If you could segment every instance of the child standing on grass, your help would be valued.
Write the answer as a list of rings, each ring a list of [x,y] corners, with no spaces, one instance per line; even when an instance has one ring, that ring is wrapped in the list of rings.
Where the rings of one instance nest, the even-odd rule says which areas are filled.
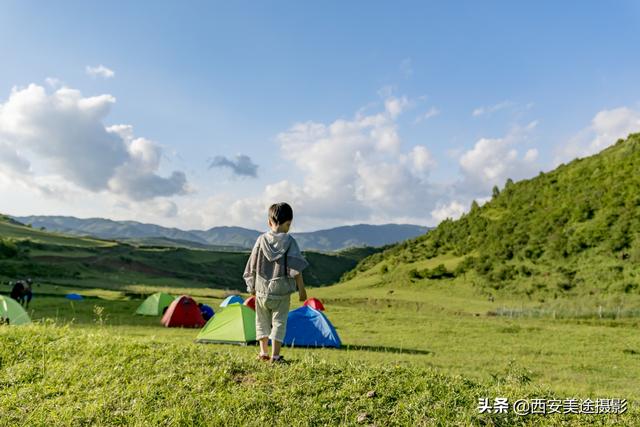
[[[283,202],[271,205],[269,209],[268,218],[269,231],[259,236],[253,248],[245,269],[243,277],[247,285],[247,291],[256,297],[256,338],[259,342],[260,348],[259,360],[270,360],[274,362],[283,362],[284,358],[280,354],[280,349],[285,336],[291,294],[298,291],[300,301],[306,300],[307,296],[302,277],[302,272],[309,264],[302,255],[295,239],[288,233],[293,217],[293,211],[289,204]],[[270,338],[272,343],[272,352],[270,358],[268,352],[268,342]]]

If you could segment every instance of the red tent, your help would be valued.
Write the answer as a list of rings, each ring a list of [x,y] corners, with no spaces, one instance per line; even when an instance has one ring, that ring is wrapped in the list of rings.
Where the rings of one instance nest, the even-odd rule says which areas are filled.
[[[320,311],[324,311],[325,309],[324,305],[323,304],[319,299],[315,298],[309,298],[304,302],[303,306],[308,306],[315,309]]]
[[[245,300],[243,304],[248,307],[254,310],[255,311],[256,300],[255,296],[251,296]]]
[[[191,327],[195,328],[204,326],[206,322],[202,316],[201,312],[198,305],[190,296],[182,295],[174,300],[168,308],[162,318],[161,323],[167,327]]]

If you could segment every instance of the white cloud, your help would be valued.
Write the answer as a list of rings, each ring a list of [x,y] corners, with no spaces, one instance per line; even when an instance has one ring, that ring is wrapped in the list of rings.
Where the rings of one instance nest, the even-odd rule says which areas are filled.
[[[47,77],[45,80],[45,81],[51,88],[56,89],[62,86],[63,85],[62,81],[57,78],[53,77]]]
[[[185,175],[177,170],[166,178],[155,174],[159,168],[162,149],[157,143],[143,138],[134,138],[132,126],[125,125],[105,127],[103,122],[116,100],[113,96],[106,94],[93,97],[83,97],[80,91],[65,87],[48,94],[42,86],[32,84],[25,88],[14,88],[8,100],[0,105],[0,146],[2,150],[0,157],[3,172],[13,171],[12,178],[35,185],[42,176],[57,176],[67,183],[89,192],[109,192],[133,199],[147,199],[185,193],[188,189]]]
[[[640,132],[640,111],[633,110],[626,107],[622,107],[609,110],[603,110],[597,113],[592,120],[590,126],[580,132],[565,145],[559,148],[556,152],[555,163],[558,164],[563,162],[570,161],[578,157],[585,157],[596,153],[613,144],[620,138],[625,138],[631,133]]]
[[[459,154],[461,177],[453,184],[439,185],[430,181],[430,174],[437,165],[427,146],[419,145],[403,149],[396,120],[411,102],[405,97],[397,97],[386,91],[384,110],[365,114],[360,109],[352,119],[340,119],[327,123],[309,121],[295,124],[276,136],[283,160],[291,162],[297,172],[302,174],[301,181],[283,180],[267,185],[259,195],[239,199],[231,195],[218,195],[209,199],[204,207],[192,206],[182,211],[194,212],[205,227],[215,224],[240,224],[263,229],[267,206],[276,201],[288,201],[294,206],[296,227],[315,229],[339,224],[405,222],[433,225],[448,217],[457,218],[467,209],[472,200],[486,201],[490,199],[491,186],[502,185],[507,178],[519,179],[535,173],[538,169],[538,151],[534,148],[521,148],[537,125],[536,121],[514,128],[503,138],[482,138],[470,149]]]
[[[398,98],[393,97],[389,97],[384,101],[386,111],[390,114],[392,119],[394,119],[402,113],[410,104],[408,98],[405,96]]]
[[[527,150],[524,157],[524,162],[529,163],[533,162],[537,160],[539,154],[537,149],[531,149]]]
[[[526,141],[530,132],[534,129],[537,123],[534,121],[523,127],[515,127],[507,136],[500,138],[482,138],[477,141],[473,148],[463,153],[459,160],[463,177],[462,181],[458,184],[458,188],[461,193],[467,193],[474,196],[486,194],[495,185],[502,185],[508,177],[515,180],[528,177],[536,173],[539,167],[537,163],[538,153],[537,149],[528,149],[522,157],[516,147]]]
[[[417,117],[416,118],[414,122],[419,123],[430,119],[440,114],[441,111],[435,107],[431,107],[431,108]]]
[[[159,174],[164,150],[158,143],[136,135],[132,126],[124,124],[103,125],[116,100],[111,94],[85,98],[78,90],[62,87],[50,93],[40,86],[32,85],[26,88],[14,89],[6,102],[0,104],[0,182],[11,180],[26,188],[55,196],[49,204],[41,203],[39,208],[65,210],[59,195],[66,195],[71,200],[80,200],[73,209],[85,215],[108,215],[141,220],[186,228],[204,228],[216,225],[239,225],[264,229],[268,205],[276,201],[289,201],[295,210],[294,230],[315,229],[347,224],[400,222],[433,225],[448,217],[457,218],[467,209],[473,199],[484,200],[494,184],[502,185],[507,178],[520,179],[537,172],[538,151],[524,144],[537,125],[535,121],[517,128],[500,138],[480,138],[470,149],[457,153],[461,176],[455,183],[438,185],[429,179],[437,164],[426,143],[409,145],[399,137],[398,120],[418,100],[393,94],[391,88],[382,89],[382,103],[359,110],[352,117],[325,122],[310,121],[297,123],[275,136],[281,159],[289,168],[285,179],[272,179],[256,193],[219,192],[207,198],[191,193],[185,174],[179,171]],[[213,163],[235,169],[228,162],[249,173],[254,162],[247,155],[244,163],[238,158]],[[421,115],[425,120],[438,114],[438,110],[433,107]],[[170,197],[186,193],[178,202]]]
[[[436,162],[432,155],[426,147],[419,145],[413,147],[407,155],[400,155],[399,159],[401,164],[405,167],[409,169],[414,176],[421,176],[425,177],[436,165]]]
[[[485,115],[490,115],[496,112],[510,107],[514,105],[514,103],[510,101],[506,100],[499,103],[492,105],[479,107],[473,110],[472,116],[477,117]]]
[[[24,158],[11,146],[8,144],[0,142],[0,163],[4,169],[5,169],[22,174],[30,173],[30,163]]]
[[[455,200],[447,204],[439,204],[435,209],[431,211],[431,215],[438,223],[448,218],[457,219],[465,212],[467,208],[461,203]]]
[[[36,189],[40,194],[49,195],[54,192],[51,186],[39,182],[33,174],[31,163],[12,146],[0,139],[0,182],[4,182],[5,185],[12,186],[18,182],[22,187]]]
[[[115,72],[101,64],[97,66],[86,66],[85,70],[87,74],[93,77],[101,77],[107,79],[115,77]]]
[[[154,212],[158,215],[165,218],[174,218],[178,216],[179,210],[175,202],[170,200],[162,199],[155,199],[147,202],[145,208]]]
[[[301,181],[282,180],[267,185],[259,195],[239,199],[230,195],[218,195],[209,199],[203,208],[195,204],[182,211],[198,212],[205,227],[214,224],[241,224],[263,228],[267,206],[277,201],[288,201],[294,208],[294,224],[307,229],[361,222],[395,222],[405,220],[422,223],[430,220],[429,213],[435,205],[434,190],[428,180],[429,173],[435,165],[432,155],[425,146],[419,144],[403,151],[395,120],[409,103],[407,97],[388,97],[384,100],[384,111],[365,114],[358,112],[351,120],[340,119],[327,123],[309,121],[295,124],[275,137],[283,159],[290,162],[297,172],[302,174]]]

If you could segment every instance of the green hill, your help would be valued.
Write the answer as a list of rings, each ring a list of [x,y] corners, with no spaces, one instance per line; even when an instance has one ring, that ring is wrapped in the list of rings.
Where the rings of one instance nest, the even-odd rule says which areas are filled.
[[[113,242],[86,237],[71,236],[60,233],[50,232],[24,225],[14,220],[7,216],[0,214],[0,238],[5,240],[9,239],[18,240],[28,240],[45,244],[75,247],[104,247],[116,245]]]
[[[37,229],[22,225],[3,216],[0,220],[0,282],[30,276],[38,282],[59,286],[89,289],[99,288],[125,291],[153,287],[211,288],[215,289],[244,290],[245,286],[242,276],[248,253],[240,251],[219,251],[203,249],[176,247],[162,240],[155,241],[153,246],[135,246],[127,243],[66,235]],[[311,265],[304,274],[306,283],[312,286],[319,286],[334,283],[347,271],[353,269],[359,260],[377,250],[370,248],[360,248],[341,253],[327,254],[304,252]]]
[[[343,277],[343,281],[359,276],[376,277],[379,282],[453,281],[468,282],[490,293],[502,291],[544,301],[548,298],[583,295],[619,295],[640,293],[640,173],[640,134],[634,134],[594,156],[575,160],[547,173],[540,173],[537,177],[515,183],[508,179],[503,189],[494,188],[493,198],[481,207],[474,201],[469,212],[456,221],[446,220],[426,235],[393,246],[360,262],[357,268]]]
[[[14,217],[14,219],[24,224],[29,224],[36,228],[45,228],[52,231],[61,232],[69,235],[86,236],[107,239],[131,239],[152,237],[188,241],[207,245],[207,241],[192,233],[174,228],[168,228],[150,224],[145,224],[134,221],[116,221],[100,218],[91,218],[83,219],[67,216],[27,216],[25,217]]]
[[[121,238],[115,239],[121,242],[133,245],[139,247],[153,247],[157,248],[164,247],[168,247],[194,249],[199,249],[215,251],[226,251],[245,252],[249,250],[244,247],[236,246],[224,246],[205,244],[192,241],[178,239],[174,239],[162,237],[151,237],[147,238]]]

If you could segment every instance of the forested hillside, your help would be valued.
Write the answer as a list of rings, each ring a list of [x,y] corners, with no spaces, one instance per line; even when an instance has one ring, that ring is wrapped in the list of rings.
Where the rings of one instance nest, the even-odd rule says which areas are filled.
[[[455,278],[461,276],[487,287],[498,289],[505,288],[530,295],[540,293],[581,293],[610,292],[637,293],[640,256],[640,134],[634,134],[594,156],[575,160],[548,173],[540,173],[537,177],[514,183],[509,179],[502,189],[494,188],[492,200],[481,206],[474,202],[469,212],[456,221],[446,220],[426,235],[394,246],[363,260],[354,272],[347,273],[342,279],[348,279],[381,263],[376,273],[382,275],[397,265],[417,262],[448,254],[461,258],[454,269],[441,267],[428,270],[413,269],[409,273],[411,280]]]

